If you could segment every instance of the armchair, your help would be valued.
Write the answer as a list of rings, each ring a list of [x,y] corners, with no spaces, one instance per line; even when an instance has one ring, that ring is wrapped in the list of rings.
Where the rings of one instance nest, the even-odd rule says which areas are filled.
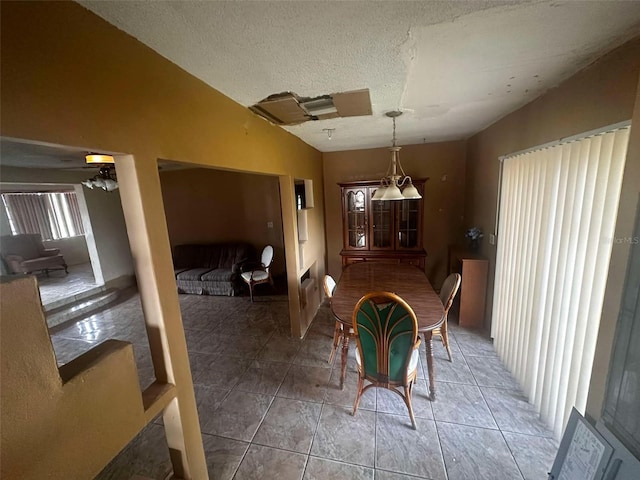
[[[64,269],[68,274],[68,268],[63,256],[60,254],[60,250],[56,248],[48,249],[44,248],[43,242],[40,234],[22,234],[18,235],[8,235],[0,237],[0,250],[2,258],[6,265],[8,272],[14,274],[22,273],[24,274],[39,271],[44,271],[48,274],[49,270],[58,269]]]

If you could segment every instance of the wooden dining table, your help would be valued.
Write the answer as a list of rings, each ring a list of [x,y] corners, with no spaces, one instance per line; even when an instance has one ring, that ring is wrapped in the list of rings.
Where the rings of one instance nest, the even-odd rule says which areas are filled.
[[[432,331],[444,322],[444,308],[440,300],[423,271],[413,265],[370,262],[360,262],[348,266],[344,269],[331,299],[331,309],[336,318],[343,324],[344,328],[342,351],[340,387],[343,388],[345,377],[350,335],[348,333],[352,325],[352,317],[355,306],[362,296],[369,292],[384,291],[395,293],[405,300],[411,307],[416,315],[418,322],[418,330],[424,337],[429,380],[429,396],[432,401],[436,399],[435,377],[433,361],[432,340]]]

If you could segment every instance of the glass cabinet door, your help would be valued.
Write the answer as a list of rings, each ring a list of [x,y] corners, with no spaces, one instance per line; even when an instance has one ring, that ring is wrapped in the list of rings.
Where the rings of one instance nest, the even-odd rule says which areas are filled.
[[[421,226],[420,221],[420,200],[403,200],[398,202],[397,225],[397,248],[402,249],[414,249],[420,247],[420,237],[419,235]]]
[[[366,216],[366,189],[354,189],[346,192],[345,229],[347,247],[351,249],[363,249],[367,247],[366,236],[366,229],[367,225]]]
[[[371,201],[372,220],[371,231],[371,249],[388,249],[393,248],[393,242],[392,201]],[[371,195],[375,194],[375,190],[372,190]]]

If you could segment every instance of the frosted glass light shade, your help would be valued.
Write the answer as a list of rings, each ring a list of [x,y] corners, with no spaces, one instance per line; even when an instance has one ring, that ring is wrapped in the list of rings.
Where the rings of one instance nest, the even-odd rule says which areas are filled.
[[[421,199],[422,197],[419,193],[415,186],[410,182],[404,189],[402,193],[404,199]]]
[[[102,186],[103,189],[109,192],[110,192],[119,188],[118,183],[115,181],[111,179],[105,179],[104,182],[104,186]]]
[[[399,188],[394,184],[393,184],[388,187],[387,187],[385,192],[382,198],[382,200],[386,201],[387,200],[402,200],[405,198]]]
[[[387,187],[381,186],[377,188],[372,198],[370,199],[373,201],[379,201],[383,200],[383,197],[387,189]]]

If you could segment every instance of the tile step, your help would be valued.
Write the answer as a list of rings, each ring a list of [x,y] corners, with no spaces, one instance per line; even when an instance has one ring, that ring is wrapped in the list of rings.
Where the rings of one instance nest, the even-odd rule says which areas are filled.
[[[88,316],[92,313],[117,300],[119,293],[119,289],[108,289],[89,296],[84,296],[70,304],[46,312],[47,318],[47,326],[51,328],[66,322],[79,319]]]
[[[62,298],[44,305],[43,306],[45,312],[50,312],[61,309],[63,307],[78,303],[79,301],[93,296],[108,289],[104,285],[99,285],[89,289],[70,296],[68,297]]]

